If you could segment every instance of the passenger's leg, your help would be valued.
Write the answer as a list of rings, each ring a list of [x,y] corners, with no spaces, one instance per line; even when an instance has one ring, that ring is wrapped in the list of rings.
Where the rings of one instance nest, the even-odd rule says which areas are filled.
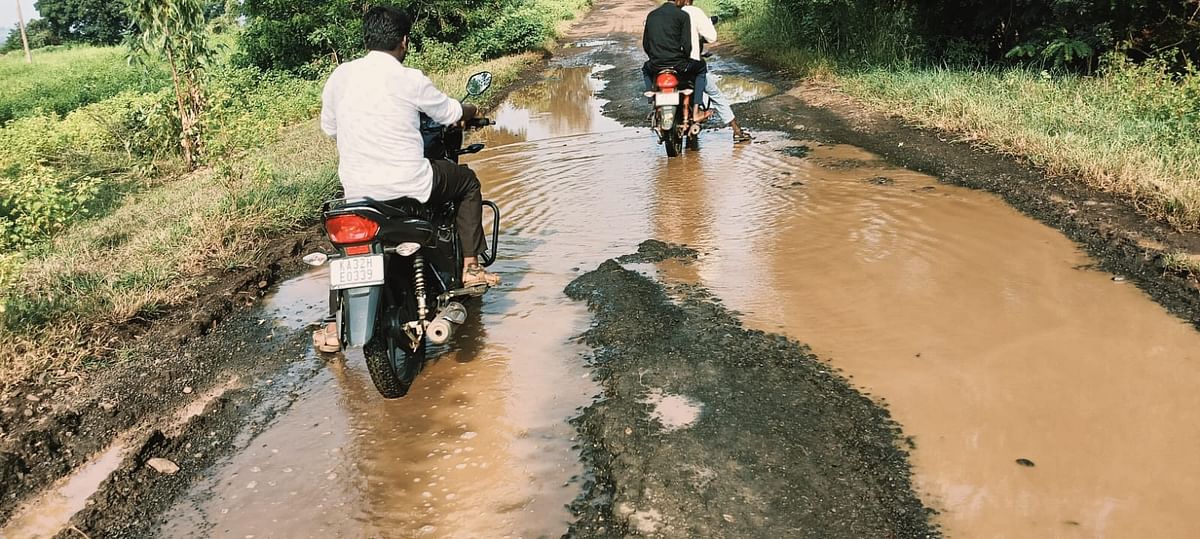
[[[713,75],[708,75],[705,90],[710,102],[711,107],[722,120],[727,125],[734,121],[735,117],[732,109],[727,99],[720,90],[717,84],[717,78]]]
[[[696,111],[694,117],[697,122],[703,122],[712,114],[711,111],[699,112],[699,107],[703,102],[704,95],[707,82],[707,65],[704,61],[689,60],[686,68],[686,73],[695,81],[693,86],[694,92],[692,99],[693,106],[693,110]]]

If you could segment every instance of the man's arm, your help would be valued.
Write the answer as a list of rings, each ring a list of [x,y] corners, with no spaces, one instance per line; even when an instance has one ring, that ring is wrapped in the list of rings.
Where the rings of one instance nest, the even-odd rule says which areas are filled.
[[[476,114],[474,106],[465,106],[456,100],[451,98],[438,89],[426,75],[420,74],[419,86],[416,97],[416,104],[418,109],[427,115],[434,121],[442,125],[450,125],[463,119],[468,119]],[[471,112],[472,116],[468,117],[464,115],[465,109],[471,108],[465,112]]]
[[[320,125],[323,132],[328,136],[336,140],[337,130],[336,113],[335,106],[335,76],[331,75],[330,79],[325,84],[322,95],[322,107],[320,117]]]
[[[699,35],[704,42],[710,44],[715,44],[718,39],[718,34],[710,18],[705,14],[703,10],[695,6],[687,6],[683,9],[690,15],[691,24],[695,26]]]

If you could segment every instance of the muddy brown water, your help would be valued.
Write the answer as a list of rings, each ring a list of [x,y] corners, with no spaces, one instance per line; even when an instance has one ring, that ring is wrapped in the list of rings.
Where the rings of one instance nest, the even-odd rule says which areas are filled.
[[[538,83],[519,90],[495,113],[500,124],[482,135],[490,148],[469,160],[484,182],[485,194],[503,207],[502,258],[495,267],[507,281],[479,304],[452,348],[438,349],[408,398],[384,402],[374,391],[358,350],[328,361],[326,372],[298,389],[295,403],[198,484],[165,516],[164,535],[176,537],[529,537],[561,535],[571,517],[564,507],[580,492],[581,468],[569,419],[597,393],[575,337],[589,325],[587,313],[560,292],[578,274],[650,237],[692,245],[704,253],[696,263],[649,266],[667,280],[703,283],[746,318],[748,324],[805,341],[890,409],[914,443],[915,483],[950,537],[1197,537],[1200,430],[1189,416],[1200,404],[1200,335],[1127,284],[1114,282],[1061,234],[1022,216],[991,195],[939,184],[932,177],[894,167],[857,148],[801,142],[764,132],[756,144],[733,146],[727,130],[704,133],[701,151],[668,161],[645,129],[626,128],[602,115],[596,94],[609,67],[586,62],[588,50],[607,45],[598,39],[564,58]],[[283,284],[263,317],[292,330],[317,321],[323,311],[325,276],[317,271]],[[646,395],[660,421],[685,428],[705,405],[670,395]],[[746,101],[776,90],[749,77],[726,77],[727,93]],[[72,505],[87,493],[64,481]]]

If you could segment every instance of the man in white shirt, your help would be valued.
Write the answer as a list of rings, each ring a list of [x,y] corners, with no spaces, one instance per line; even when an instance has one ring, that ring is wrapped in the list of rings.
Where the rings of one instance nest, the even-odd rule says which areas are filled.
[[[482,201],[480,184],[475,173],[468,168],[445,160],[429,160],[424,157],[424,143],[420,128],[420,113],[440,124],[449,125],[476,117],[478,110],[474,105],[460,103],[440,91],[423,72],[402,65],[408,49],[411,19],[396,8],[377,6],[364,13],[363,25],[366,56],[339,66],[326,83],[322,96],[321,129],[336,140],[339,160],[338,173],[347,198],[369,197],[382,202],[407,197],[432,205],[457,202],[456,223],[464,254],[463,284],[467,287],[482,285],[497,286],[500,277],[483,270],[476,256],[486,250],[482,220]],[[313,338],[322,351],[333,352],[340,348],[333,323],[328,325]]]
[[[693,59],[698,60],[702,59],[703,43],[712,44],[717,42],[718,36],[714,24],[702,9],[693,5],[694,0],[683,0],[684,5],[682,9],[689,17],[691,21],[691,38],[692,42],[691,53]],[[710,72],[706,79],[706,87],[704,91],[708,98],[711,105],[726,124],[731,126],[734,132],[733,137],[735,143],[750,141],[754,138],[742,129],[738,123],[728,100],[717,86],[718,77]]]

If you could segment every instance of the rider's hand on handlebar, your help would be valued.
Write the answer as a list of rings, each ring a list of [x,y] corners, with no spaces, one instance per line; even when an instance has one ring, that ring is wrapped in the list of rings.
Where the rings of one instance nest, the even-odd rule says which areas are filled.
[[[478,117],[479,113],[479,109],[476,105],[467,103],[462,103],[463,115],[458,125],[461,128],[465,129],[469,127],[471,121]]]

